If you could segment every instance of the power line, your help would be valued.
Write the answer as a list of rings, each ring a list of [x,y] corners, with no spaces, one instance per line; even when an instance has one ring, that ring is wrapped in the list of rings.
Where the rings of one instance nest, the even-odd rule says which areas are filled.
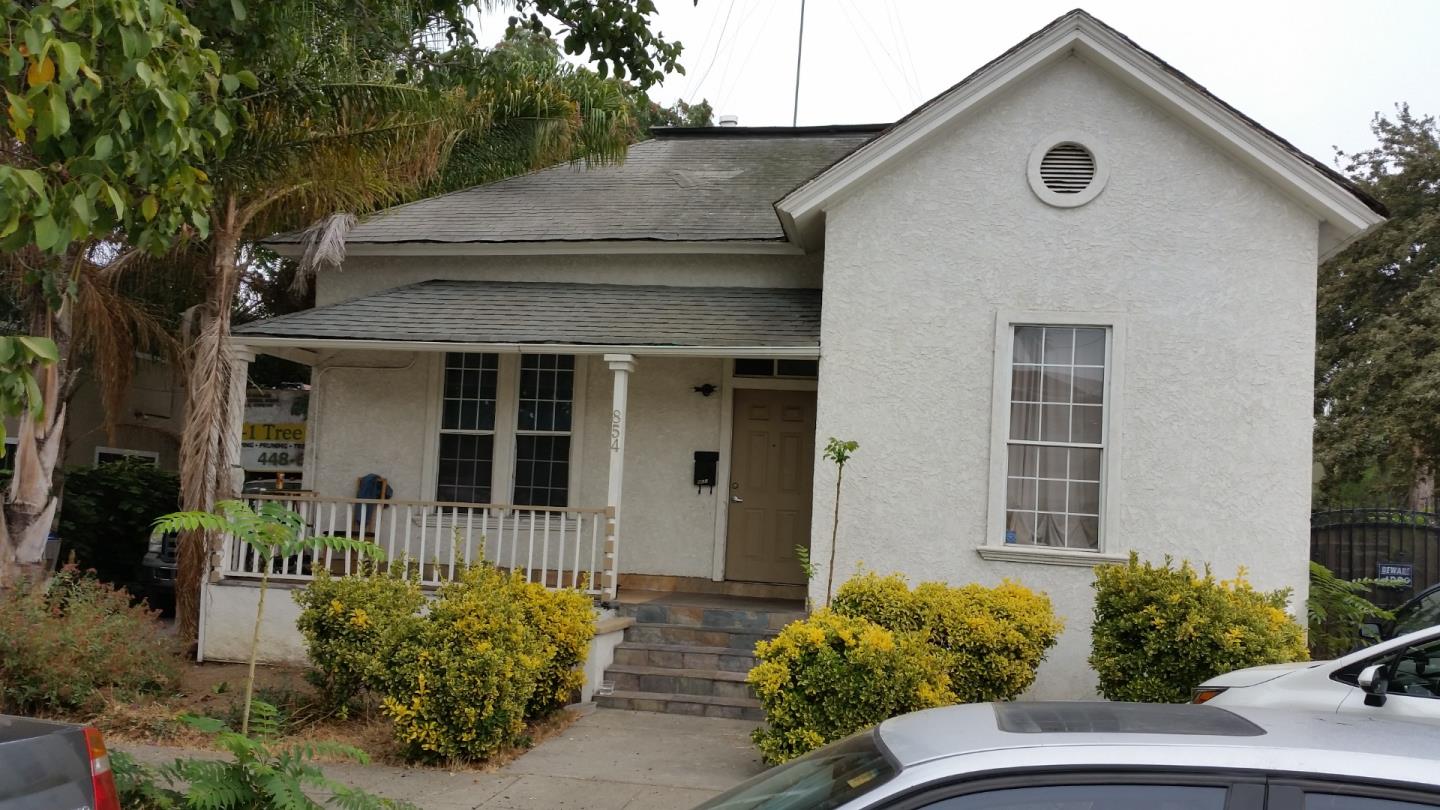
[[[900,14],[893,3],[886,3],[885,7],[891,22],[891,29],[895,36],[901,56],[901,61],[907,68],[912,81],[912,102],[919,102],[921,94],[921,82],[913,61],[913,51],[909,46],[908,39],[905,35],[905,27],[900,18]]]
[[[695,52],[698,57],[703,57],[704,52],[711,42],[711,38],[714,33],[716,23],[720,17],[720,8],[718,4],[712,6],[712,14],[702,43]],[[687,87],[685,92],[680,98],[688,100],[693,92],[697,74],[690,72],[687,76]]]
[[[703,85],[711,70],[721,49],[723,48],[725,35],[735,4],[735,0],[730,0],[715,48],[709,63],[697,82],[694,91],[689,94],[692,101],[695,95]]]
[[[839,7],[856,30],[856,37],[873,69],[901,113],[905,110],[906,106],[897,96],[883,70],[879,66],[872,53],[868,44],[860,31],[860,26],[856,25],[853,17],[851,17],[849,0],[843,0]]]
[[[792,111],[792,127],[798,126],[798,108],[800,89],[801,69],[803,54],[803,45],[804,23],[806,0],[801,0],[800,10],[799,31],[797,39],[797,57],[795,77],[794,100]]]
[[[724,78],[730,76],[728,64],[721,82],[721,86],[716,99],[726,99],[727,103],[731,92],[744,74],[746,66],[750,65],[750,60],[761,41],[776,7],[781,4],[767,0],[759,0],[766,8],[766,15],[761,21],[759,27],[759,35],[751,37],[751,46],[739,63],[742,68],[735,73],[734,80],[726,82]],[[737,28],[738,35],[745,22],[742,22],[741,28]]]

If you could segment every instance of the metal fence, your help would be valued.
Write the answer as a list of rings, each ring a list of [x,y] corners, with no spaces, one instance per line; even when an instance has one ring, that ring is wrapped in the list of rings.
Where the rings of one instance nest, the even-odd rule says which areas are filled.
[[[1440,582],[1440,514],[1433,505],[1424,510],[1401,507],[1325,507],[1312,512],[1311,529],[1311,558],[1344,579],[1385,578],[1409,582],[1405,587],[1372,587],[1370,599],[1383,607],[1395,607],[1427,587]]]

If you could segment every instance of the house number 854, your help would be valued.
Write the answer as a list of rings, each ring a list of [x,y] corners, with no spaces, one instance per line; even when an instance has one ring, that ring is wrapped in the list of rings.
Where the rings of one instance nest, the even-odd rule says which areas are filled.
[[[612,412],[611,440],[610,449],[617,451],[620,449],[620,438],[621,436],[623,415],[621,410],[617,409]]]

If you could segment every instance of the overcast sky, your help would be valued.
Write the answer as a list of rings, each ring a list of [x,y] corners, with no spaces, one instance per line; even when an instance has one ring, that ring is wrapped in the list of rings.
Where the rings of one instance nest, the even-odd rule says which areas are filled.
[[[1208,87],[1213,93],[1327,163],[1336,145],[1350,151],[1373,144],[1368,125],[1375,111],[1391,111],[1396,102],[1408,101],[1415,112],[1440,114],[1440,0],[1260,0],[1183,3],[1168,0],[1089,0],[1082,7]],[[1076,0],[807,0],[799,111],[799,124],[892,122],[1077,4]],[[737,114],[742,125],[789,125],[791,120],[800,0],[675,0],[654,0],[660,9],[657,28],[668,38],[683,41],[687,75],[672,77],[651,94],[660,101],[709,99],[718,114]],[[491,31],[503,32],[503,13]]]

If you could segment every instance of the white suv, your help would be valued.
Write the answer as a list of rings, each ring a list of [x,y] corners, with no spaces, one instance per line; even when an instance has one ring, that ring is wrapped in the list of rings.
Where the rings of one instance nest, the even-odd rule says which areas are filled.
[[[1436,723],[1440,723],[1440,625],[1391,639],[1332,661],[1287,663],[1237,670],[1206,681],[1195,689],[1194,702],[1225,707],[1285,708],[1328,713],[1353,714]]]

